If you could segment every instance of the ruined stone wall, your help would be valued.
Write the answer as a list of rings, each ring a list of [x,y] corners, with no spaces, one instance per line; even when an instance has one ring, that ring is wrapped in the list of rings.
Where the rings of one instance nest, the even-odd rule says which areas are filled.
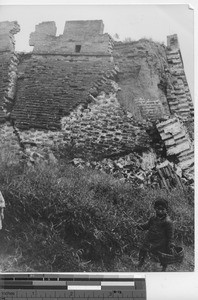
[[[97,55],[106,54],[110,54],[112,51],[113,40],[107,33],[103,34],[104,23],[99,19],[98,21],[70,21],[65,23],[65,28],[63,34],[64,35],[56,36],[56,27],[55,22],[44,22],[36,25],[35,32],[31,33],[30,40],[30,45],[34,46],[33,53],[68,54],[75,54],[79,55],[92,54],[99,54]]]
[[[71,145],[71,141],[77,147],[82,147],[82,153],[85,149],[86,153],[90,152],[93,156],[106,157],[117,154],[119,156],[129,152],[138,151],[140,148],[145,149],[149,149],[150,145],[150,139],[144,128],[136,122],[130,113],[126,114],[123,110],[116,96],[116,93],[108,95],[104,93],[96,97],[88,106],[86,110],[80,107],[72,112],[70,116],[62,118],[62,128],[65,134],[65,138]]]
[[[14,36],[19,30],[19,25],[15,22],[10,22],[1,22],[0,25],[0,123],[5,122],[5,118],[8,112],[10,111],[14,101],[16,89],[17,71],[17,64],[18,62],[16,53],[14,51],[14,47],[15,43]]]
[[[116,97],[116,89],[118,88],[115,82],[112,82],[114,91],[115,92],[108,95],[103,93],[96,97],[92,97],[92,101],[88,104],[86,108],[82,105],[80,105],[70,113],[70,115],[61,119],[61,131],[47,131],[45,132],[36,130],[36,129],[19,131],[23,142],[34,151],[34,145],[41,155],[43,155],[43,148],[49,148],[57,149],[60,147],[65,149],[65,155],[68,156],[67,151],[71,151],[73,155],[87,160],[91,158],[91,160],[114,156],[119,157],[133,151],[147,151],[150,147],[150,138],[143,125],[136,123],[130,113],[126,115]]]
[[[169,69],[168,68],[169,75],[171,79],[171,83],[167,90],[167,99],[170,107],[171,113],[176,113],[184,119],[192,118],[194,115],[194,108],[186,77],[184,69],[184,66],[181,54],[177,35],[176,34],[167,37],[167,45],[166,52]]]
[[[91,94],[96,96],[101,91],[108,93],[112,90],[111,81],[119,71],[115,67],[110,53],[112,50],[112,41],[108,34],[103,34],[103,21],[72,21],[66,23],[63,35],[56,37],[56,26],[54,22],[46,22],[38,24],[34,33],[31,34],[30,40],[30,44],[34,46],[33,53],[19,55],[20,62],[18,68],[17,92],[15,105],[11,116],[15,121],[18,128],[26,129],[30,128],[51,129],[60,129],[60,119],[64,116],[69,114],[75,107],[81,103],[86,103],[90,101],[89,96]],[[75,46],[80,46],[80,49],[76,49]]]
[[[6,22],[0,23],[0,53],[0,105],[0,121],[10,120],[10,127],[8,123],[0,127],[1,146],[7,145],[11,141],[11,147],[17,149],[21,148],[25,156],[29,151],[35,155],[41,155],[63,146],[71,150],[81,149],[76,157],[102,159],[107,158],[113,161],[115,157],[122,157],[129,153],[138,157],[151,148],[152,142],[147,132],[147,126],[154,126],[148,120],[157,122],[157,128],[161,138],[160,142],[166,149],[166,157],[178,164],[186,178],[193,178],[193,136],[192,132],[193,124],[193,105],[184,71],[183,63],[179,47],[177,36],[168,36],[168,47],[145,39],[128,43],[114,43],[108,34],[103,34],[104,25],[102,21],[72,21],[66,23],[63,35],[56,36],[56,26],[54,22],[45,22],[36,26],[35,32],[31,35],[30,44],[34,46],[33,53],[23,54],[15,54],[14,49],[14,41],[13,36],[19,29],[17,22]]]
[[[101,89],[107,92],[112,88],[107,77],[114,76],[114,65],[109,56],[89,56],[85,57],[81,56],[47,55],[22,55],[20,59],[20,64],[18,68],[18,76],[16,102],[11,116],[16,120],[16,125],[20,128],[60,129],[60,120],[63,116],[68,115],[78,104],[89,102],[89,93],[98,93]]]
[[[161,137],[165,144],[167,152],[167,156],[170,160],[172,156],[175,163],[178,159],[178,165],[182,170],[184,175],[188,178],[194,178],[194,151],[193,144],[190,138],[186,127],[180,119],[175,117],[171,117],[171,118],[165,121],[158,123],[157,127]]]
[[[124,43],[115,43],[114,48],[113,55],[115,63],[119,65],[118,83],[121,89],[118,96],[119,101],[124,105],[125,109],[129,111],[138,119],[147,119],[149,118],[155,120],[160,118],[166,115],[170,115],[170,113],[166,97],[166,84],[167,84],[164,70],[167,66],[166,55],[164,47],[149,40],[142,39],[136,42]]]

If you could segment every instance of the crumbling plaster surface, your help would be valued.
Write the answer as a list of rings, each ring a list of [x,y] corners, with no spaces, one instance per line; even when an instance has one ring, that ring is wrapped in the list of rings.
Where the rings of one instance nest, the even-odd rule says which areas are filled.
[[[166,116],[170,115],[168,103],[166,98],[166,94],[167,79],[165,75],[165,69],[167,66],[165,47],[149,40],[142,39],[136,42],[124,43],[115,43],[114,48],[113,55],[115,63],[118,64],[120,71],[118,75],[118,80],[121,90],[118,96],[119,101],[123,104],[125,108],[133,114],[136,119],[149,119],[156,120],[166,115]]]

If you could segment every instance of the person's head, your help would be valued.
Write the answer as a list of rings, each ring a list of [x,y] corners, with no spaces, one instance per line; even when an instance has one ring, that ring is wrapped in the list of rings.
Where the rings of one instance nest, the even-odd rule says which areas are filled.
[[[155,201],[154,203],[154,207],[156,214],[158,217],[162,217],[166,215],[167,213],[168,208],[168,204],[167,200],[163,199],[165,198],[158,197]]]

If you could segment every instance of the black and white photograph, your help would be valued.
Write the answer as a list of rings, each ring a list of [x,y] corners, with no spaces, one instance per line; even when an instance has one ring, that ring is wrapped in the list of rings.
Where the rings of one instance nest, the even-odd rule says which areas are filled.
[[[190,272],[194,271],[194,112],[194,10],[187,4],[161,5],[119,5],[0,5],[0,272]]]

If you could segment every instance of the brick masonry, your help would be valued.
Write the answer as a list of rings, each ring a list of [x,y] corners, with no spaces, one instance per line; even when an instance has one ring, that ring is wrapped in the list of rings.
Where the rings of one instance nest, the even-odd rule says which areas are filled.
[[[6,22],[0,23],[0,40],[4,41],[0,45],[0,79],[0,122],[5,122],[6,117],[11,116],[19,130],[17,134],[16,127],[2,126],[0,132],[3,139],[6,130],[15,132],[22,142],[33,146],[47,149],[60,145],[71,145],[84,148],[84,152],[89,156],[99,155],[103,157],[139,150],[146,151],[150,148],[150,138],[146,132],[144,124],[149,119],[154,122],[158,122],[157,128],[165,145],[168,157],[176,156],[180,166],[185,173],[192,177],[193,173],[193,152],[192,143],[182,121],[188,124],[188,129],[192,127],[193,106],[185,74],[177,36],[168,36],[168,47],[144,38],[136,42],[124,43],[115,43],[108,34],[103,34],[104,25],[100,19],[95,21],[72,21],[66,22],[63,35],[56,36],[56,26],[54,22],[45,22],[37,25],[30,38],[30,44],[34,46],[33,53],[25,53],[15,54],[14,49],[14,40],[13,35],[19,31],[19,25],[15,22]]]
[[[168,72],[170,73],[171,83],[167,91],[167,98],[171,112],[172,113],[176,113],[184,119],[192,118],[194,115],[194,108],[192,100],[187,81],[184,69],[184,66],[179,46],[178,38],[176,34],[167,37],[167,46],[166,51],[167,59],[169,67]]]
[[[73,152],[77,151],[79,156],[84,159],[102,159],[106,157],[117,156],[134,151],[148,151],[150,147],[150,138],[146,131],[142,123],[138,124],[130,114],[125,114],[121,106],[116,97],[116,91],[118,87],[115,82],[111,81],[112,87],[115,93],[106,94],[102,92],[96,97],[92,97],[92,101],[85,108],[83,104],[80,105],[69,114],[68,116],[61,119],[61,130],[57,131],[52,131],[48,130],[44,131],[35,129],[19,131],[21,139],[27,149],[31,149],[33,154],[35,150],[43,156],[46,151],[48,152],[49,148],[58,149],[60,146],[66,149],[72,149]]]
[[[95,156],[104,157],[117,154],[124,153],[128,150],[130,152],[138,149],[139,148],[149,149],[150,145],[150,138],[144,129],[141,128],[130,114],[125,114],[121,106],[116,97],[116,93],[108,95],[103,93],[93,100],[88,106],[86,110],[81,107],[74,111],[69,116],[62,119],[62,128],[65,134],[65,139],[70,143],[72,142],[77,147],[86,145],[86,152],[93,154]]]
[[[60,120],[63,116],[67,115],[77,106],[81,103],[87,103],[89,100],[89,94],[96,91],[108,89],[109,85],[105,78],[106,74],[112,75],[114,69],[114,65],[109,56],[101,57],[88,57],[82,56],[78,57],[58,55],[21,55],[18,71],[18,79],[17,86],[16,103],[12,112],[12,117],[16,120],[16,124],[19,128],[28,129],[26,128],[60,129]],[[101,81],[103,77],[103,83]]]

